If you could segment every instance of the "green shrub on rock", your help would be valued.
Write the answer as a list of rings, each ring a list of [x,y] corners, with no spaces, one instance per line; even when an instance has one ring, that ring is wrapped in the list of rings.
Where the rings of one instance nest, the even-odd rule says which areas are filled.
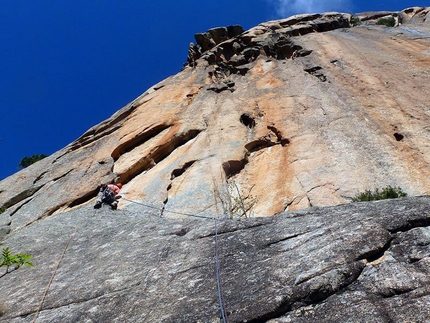
[[[380,191],[377,187],[374,191],[366,190],[363,192],[358,194],[353,198],[352,199],[353,202],[366,201],[370,201],[388,199],[402,197],[408,196],[407,195],[400,187],[396,187],[388,186],[384,188],[383,187]]]
[[[384,25],[388,27],[394,27],[396,22],[395,23],[395,18],[391,16],[391,17],[384,18],[380,18],[377,23],[379,25]]]
[[[361,23],[360,18],[356,16],[352,16],[350,20],[350,24],[353,26],[356,26],[360,24]]]
[[[19,169],[23,169],[29,166],[42,159],[47,157],[47,155],[43,154],[35,154],[29,157],[27,156],[22,159],[18,165]]]

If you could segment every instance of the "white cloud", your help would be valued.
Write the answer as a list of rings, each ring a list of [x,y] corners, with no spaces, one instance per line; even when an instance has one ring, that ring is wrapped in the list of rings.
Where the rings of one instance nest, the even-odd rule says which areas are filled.
[[[280,17],[286,17],[294,14],[307,13],[320,13],[328,11],[338,11],[349,12],[350,4],[350,0],[266,0],[273,5],[276,11],[276,15]]]

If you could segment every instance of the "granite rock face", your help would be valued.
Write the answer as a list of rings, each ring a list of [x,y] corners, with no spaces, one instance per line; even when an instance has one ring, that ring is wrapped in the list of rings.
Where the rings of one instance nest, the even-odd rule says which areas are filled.
[[[16,232],[5,241],[16,250],[24,250],[34,255],[35,268],[17,270],[0,280],[0,300],[4,313],[0,318],[0,322],[30,322],[34,319],[43,294],[71,234],[76,231],[62,260],[36,322],[219,322],[220,314],[215,259],[218,254],[223,306],[229,322],[424,322],[429,320],[430,268],[430,197],[416,197],[374,202],[348,204],[343,206],[314,208],[279,214],[273,217],[219,220],[217,224],[217,242],[214,220],[193,218],[172,220],[160,218],[158,213],[136,204],[132,207],[114,212],[107,207],[95,212],[91,207],[84,207],[48,218]]]
[[[219,259],[225,310],[230,322],[424,322],[428,320],[429,198],[416,197],[373,203],[346,204],[359,192],[379,187],[399,186],[410,196],[428,195],[430,190],[430,114],[428,109],[430,69],[428,9],[415,7],[398,12],[365,13],[354,15],[335,13],[304,15],[263,23],[245,32],[240,26],[221,27],[196,35],[197,44],[191,46],[183,71],[160,82],[106,120],[92,128],[63,149],[0,182],[0,206],[7,210],[0,214],[0,240],[13,251],[33,254],[36,268],[16,270],[0,279],[0,322],[31,322],[56,266],[60,263],[36,322],[219,322],[220,311],[214,258]],[[96,212],[92,207],[100,184],[122,181],[122,199],[116,212],[104,208]],[[379,18],[395,17],[396,27],[390,28],[376,24]],[[216,230],[213,218],[219,218]]]
[[[9,209],[0,221],[4,230],[20,228],[36,220],[83,205],[94,198],[99,184],[120,180],[125,184],[123,194],[133,200],[147,202],[160,208],[175,208],[210,215],[220,210],[229,213],[237,196],[252,196],[255,202],[247,215],[266,216],[287,210],[346,203],[360,191],[389,185],[399,186],[410,195],[425,195],[430,191],[429,164],[430,160],[428,99],[430,70],[428,27],[424,22],[429,8],[411,8],[399,13],[388,12],[360,14],[361,24],[350,28],[351,15],[336,13],[294,16],[286,19],[267,22],[243,32],[241,27],[217,28],[205,34],[214,44],[179,73],[157,84],[105,121],[92,128],[68,146],[38,163],[0,182],[0,203]],[[407,22],[392,28],[369,23],[390,14]],[[72,190],[78,184],[81,191]]]

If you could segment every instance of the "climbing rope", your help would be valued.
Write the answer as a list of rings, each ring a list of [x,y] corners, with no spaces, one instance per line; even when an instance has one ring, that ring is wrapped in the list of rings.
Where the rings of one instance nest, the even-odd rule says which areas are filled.
[[[228,323],[228,319],[227,319],[223,297],[221,280],[221,276],[219,260],[219,248],[218,225],[218,220],[220,212],[218,206],[218,201],[217,197],[219,197],[219,193],[216,187],[214,176],[212,176],[213,186],[213,196],[215,201],[215,205],[217,216],[213,218],[215,226],[215,270],[217,282],[217,287],[219,303],[220,313],[221,311],[221,317],[224,323]]]
[[[165,209],[162,211],[167,212],[191,217],[207,219],[213,219],[215,222],[215,260],[216,274],[219,303],[222,319],[224,323],[228,323],[227,316],[226,318],[224,304],[222,294],[220,271],[219,261],[218,240],[218,221],[216,216],[211,217],[201,216],[200,215],[181,212],[168,209]],[[71,241],[80,227],[85,217],[84,215],[77,224],[75,229],[69,237],[49,281],[45,290],[42,296],[42,298],[33,318],[32,323],[35,323],[41,310],[49,290],[57,272],[64,257]],[[147,204],[135,201],[122,197],[123,200],[153,209],[160,210],[157,207]],[[97,210],[94,210],[93,216],[95,216]],[[218,206],[216,202],[217,214],[218,212]]]
[[[215,262],[216,270],[217,286],[219,302],[219,305],[222,319],[224,323],[228,323],[227,317],[225,314],[225,308],[223,298],[221,283],[220,267],[219,262],[218,240],[218,227],[217,218],[214,217],[215,223]]]
[[[38,315],[40,311],[41,310],[46,297],[54,278],[67,250],[70,243],[72,239],[76,233],[81,224],[82,223],[85,216],[82,216],[81,220],[78,223],[75,228],[75,229],[71,235],[70,235],[68,240],[59,259],[51,277],[46,288],[44,292],[40,303],[35,313],[35,315],[31,323],[35,323],[38,317]],[[95,216],[96,210],[94,210],[94,212],[93,216]]]
[[[228,323],[228,319],[226,315],[225,307],[223,298],[221,278],[221,274],[219,260],[219,248],[218,225],[218,220],[220,213],[218,202],[218,198],[220,198],[215,179],[214,172],[213,168],[211,163],[210,172],[211,170],[212,179],[214,203],[216,211],[216,217],[214,214],[213,218],[215,227],[215,270],[217,285],[217,290],[219,302],[219,307],[223,323]],[[209,147],[209,152],[210,152],[212,145],[209,135],[206,136],[207,143],[207,147]],[[209,125],[208,120],[204,120],[208,128]],[[217,102],[219,97],[216,97],[216,102],[215,106],[218,106]],[[221,170],[221,177],[223,173]]]
[[[221,316],[224,323],[228,323],[227,317],[225,314],[225,310],[223,298],[222,294],[221,277],[220,273],[218,240],[219,242],[218,233],[218,222],[217,217],[214,216],[211,218],[194,214],[187,213],[165,209],[164,208],[164,212],[168,212],[176,214],[199,218],[209,219],[213,219],[215,224],[215,256],[214,254],[215,262],[215,270],[217,282],[217,287]],[[157,207],[143,203],[134,201],[126,198],[122,197],[123,200],[157,210],[160,210]],[[217,210],[217,214],[219,214],[218,208],[218,204],[216,199],[216,195],[214,193],[215,201],[215,205]]]
[[[207,219],[212,219],[211,217],[201,216],[200,216],[196,214],[185,213],[168,209],[163,209],[163,212],[173,213],[174,214],[182,215],[190,217],[202,218]],[[122,197],[121,199],[129,202],[144,206],[150,208],[158,210],[160,210],[160,208],[147,204],[135,201]]]

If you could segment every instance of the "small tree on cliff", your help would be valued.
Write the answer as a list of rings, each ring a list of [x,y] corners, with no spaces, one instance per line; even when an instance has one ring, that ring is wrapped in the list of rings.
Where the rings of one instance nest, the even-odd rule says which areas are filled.
[[[20,161],[19,166],[18,164],[19,169],[23,169],[40,160],[48,156],[44,154],[35,154],[30,157],[25,157]]]
[[[6,267],[6,271],[2,274],[0,274],[0,278],[15,270],[16,270],[24,266],[32,267],[34,265],[29,261],[32,257],[31,255],[18,253],[20,254],[12,254],[12,253],[9,248],[3,248],[2,253],[0,257],[0,267]],[[1,246],[3,244],[1,243],[0,243]]]

